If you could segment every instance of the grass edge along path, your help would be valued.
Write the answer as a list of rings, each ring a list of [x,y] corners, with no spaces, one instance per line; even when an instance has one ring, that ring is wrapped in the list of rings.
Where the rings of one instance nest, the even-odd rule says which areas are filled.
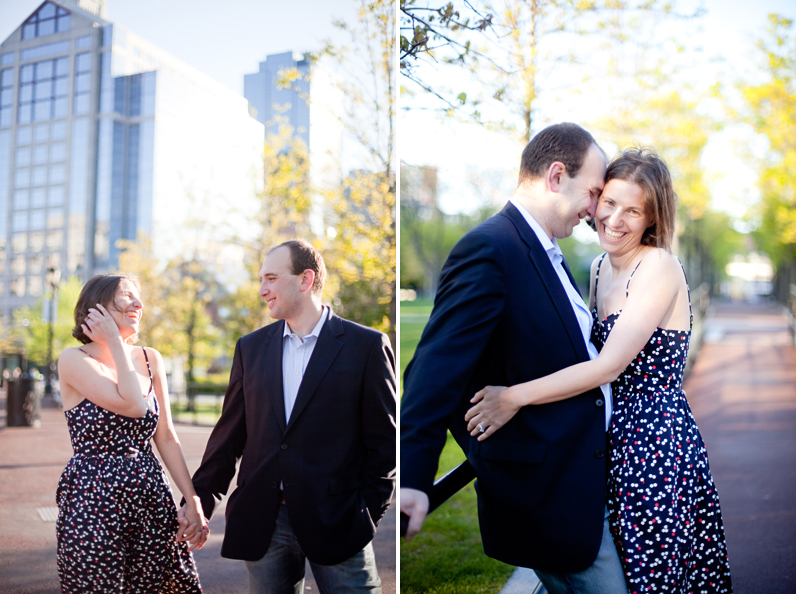
[[[472,482],[427,518],[421,533],[410,542],[401,539],[400,553],[401,594],[498,594],[516,568],[488,557],[484,554],[478,526],[476,493]],[[401,323],[400,348],[401,376],[412,357],[432,307],[431,301],[420,300],[413,302],[400,302]],[[452,469],[464,459],[463,454],[449,433],[447,442],[440,459],[438,477]]]

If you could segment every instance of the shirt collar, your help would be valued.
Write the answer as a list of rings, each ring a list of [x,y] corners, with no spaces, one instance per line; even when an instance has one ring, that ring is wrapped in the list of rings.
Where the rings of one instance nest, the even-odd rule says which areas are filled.
[[[298,338],[304,339],[313,336],[317,338],[318,337],[326,319],[328,316],[328,307],[323,304],[321,315],[319,320],[316,324],[312,331],[308,335]],[[298,336],[290,329],[289,325],[286,320],[283,332],[283,337],[292,336]]]
[[[560,247],[559,247],[555,238],[551,240],[543,229],[531,214],[519,202],[512,198],[509,200],[517,209],[529,225],[534,232],[548,256],[550,257],[555,253],[562,254]]]

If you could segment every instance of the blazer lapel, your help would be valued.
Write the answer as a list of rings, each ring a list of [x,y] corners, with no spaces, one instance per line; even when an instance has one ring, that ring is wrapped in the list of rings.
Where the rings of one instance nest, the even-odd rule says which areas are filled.
[[[282,369],[284,321],[280,320],[269,327],[274,329],[270,334],[264,349],[262,360],[265,391],[273,409],[281,430],[284,432],[286,426]]]
[[[501,213],[510,219],[516,228],[521,238],[528,246],[530,259],[542,279],[545,288],[558,313],[576,352],[581,360],[588,360],[589,356],[583,337],[569,298],[547,254],[532,229],[519,211],[509,202]],[[570,279],[574,283],[568,269],[565,268]]]
[[[577,284],[573,277],[567,262],[566,259],[562,259],[562,264],[565,271],[570,282],[579,294],[580,290],[578,289]]]
[[[338,355],[343,345],[342,337],[344,332],[341,320],[329,310],[328,317],[323,326],[301,382],[293,409],[285,431],[289,431],[317,390],[322,380]]]

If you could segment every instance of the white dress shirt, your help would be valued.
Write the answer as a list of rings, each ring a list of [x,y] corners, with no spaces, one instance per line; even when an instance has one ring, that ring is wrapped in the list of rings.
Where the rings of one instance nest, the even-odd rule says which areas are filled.
[[[590,340],[593,321],[592,315],[582,298],[570,280],[563,266],[563,254],[555,239],[550,239],[542,228],[529,212],[519,203],[512,199],[510,201],[522,215],[539,240],[546,252],[560,281],[568,296],[569,300],[578,322],[590,359],[596,359],[599,353]],[[610,384],[604,384],[599,387],[604,394],[606,431],[609,425],[612,412],[612,400]]]
[[[286,419],[286,423],[289,421],[306,368],[316,345],[320,333],[328,314],[327,306],[323,306],[320,318],[310,334],[300,337],[292,331],[286,321],[283,334],[283,359],[282,363],[283,381],[283,391]]]

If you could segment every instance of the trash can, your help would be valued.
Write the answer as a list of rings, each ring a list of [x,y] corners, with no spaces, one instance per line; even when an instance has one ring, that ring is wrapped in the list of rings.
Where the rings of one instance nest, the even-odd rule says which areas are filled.
[[[40,427],[40,411],[41,401],[40,396],[34,389],[34,379],[22,376],[7,380],[7,410],[6,423],[8,427],[19,426]]]

